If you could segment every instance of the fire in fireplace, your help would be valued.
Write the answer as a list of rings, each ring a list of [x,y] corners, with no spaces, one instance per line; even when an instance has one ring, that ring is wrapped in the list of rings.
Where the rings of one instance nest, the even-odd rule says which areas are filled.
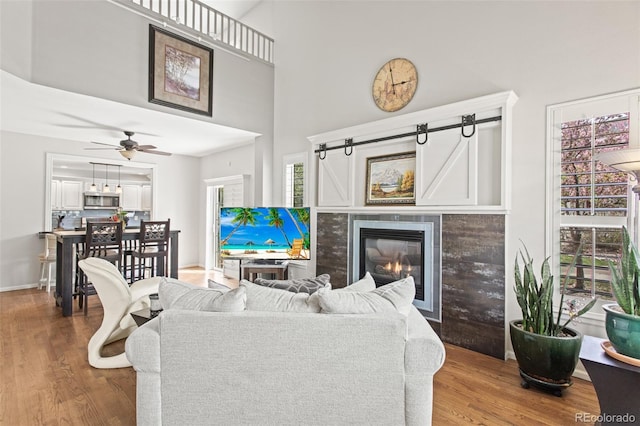
[[[439,274],[435,267],[439,262],[439,251],[434,250],[436,232],[439,227],[439,220],[426,221],[353,220],[353,247],[352,268],[354,281],[363,276],[367,271],[371,274],[378,286],[412,276],[416,287],[416,295],[414,303],[428,318],[439,320],[440,313],[439,302],[440,298],[439,283]],[[439,237],[437,241],[439,246]]]

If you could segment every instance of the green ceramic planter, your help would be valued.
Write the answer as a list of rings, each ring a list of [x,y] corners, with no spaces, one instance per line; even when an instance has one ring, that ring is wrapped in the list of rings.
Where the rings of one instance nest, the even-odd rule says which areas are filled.
[[[540,335],[526,331],[520,328],[521,320],[510,321],[510,333],[512,345],[518,362],[522,378],[528,383],[539,385],[558,392],[572,384],[571,377],[577,364],[582,341],[582,334],[575,330],[569,328],[565,328],[566,337],[557,337]]]
[[[640,359],[640,317],[627,314],[620,311],[617,304],[608,304],[602,306],[606,313],[605,323],[607,336],[612,345],[618,353],[634,358]]]

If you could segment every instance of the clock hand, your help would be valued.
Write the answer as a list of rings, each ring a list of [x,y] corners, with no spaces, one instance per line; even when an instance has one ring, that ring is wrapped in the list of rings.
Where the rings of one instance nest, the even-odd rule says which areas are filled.
[[[391,85],[395,86],[396,85],[400,85],[408,83],[414,80],[405,80],[407,81],[403,81],[398,83],[394,83]]]
[[[394,95],[396,94],[395,89],[395,85],[397,84],[394,84],[392,70],[391,66],[389,66],[389,72],[391,79],[393,93]]]

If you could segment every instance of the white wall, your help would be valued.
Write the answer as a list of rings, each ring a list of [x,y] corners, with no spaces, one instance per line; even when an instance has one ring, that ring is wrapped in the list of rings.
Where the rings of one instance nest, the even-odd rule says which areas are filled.
[[[107,1],[24,0],[16,1],[0,1],[0,62],[2,69],[28,81],[69,91],[103,98],[126,104],[260,133],[258,143],[241,147],[235,155],[231,149],[224,154],[242,158],[242,169],[253,176],[251,192],[262,200],[263,193],[270,194],[272,169],[270,164],[273,150],[273,102],[274,66],[255,60],[249,60],[214,47],[213,104],[213,117],[207,117],[148,103],[148,41],[149,23],[158,24]],[[37,282],[38,265],[37,258],[41,245],[35,235],[43,229],[44,187],[44,160],[46,152],[80,154],[89,144],[27,135],[2,131],[0,150],[2,162],[0,196],[0,290],[23,287]],[[199,264],[201,231],[199,220],[203,206],[200,199],[200,159],[175,155],[169,158],[155,157],[151,160],[158,164],[158,194],[156,218],[171,217],[173,229],[180,229],[180,266]],[[99,157],[122,159],[116,152],[109,153],[100,151]],[[230,170],[230,174],[238,174],[237,170]],[[203,168],[211,164],[205,160]]]
[[[246,144],[233,150],[224,151],[205,157],[201,159],[200,173],[198,189],[199,193],[199,230],[198,241],[201,248],[198,259],[198,265],[204,267],[206,263],[205,259],[207,254],[204,250],[206,243],[207,234],[211,230],[206,228],[207,215],[206,217],[207,209],[212,206],[207,206],[207,185],[204,181],[208,179],[231,177],[229,176],[245,175],[249,176],[249,188],[244,189],[248,191],[247,199],[252,201],[253,205],[257,205],[255,190],[256,186],[255,183],[257,171],[253,165],[260,159],[256,159],[256,151],[253,144]]]
[[[87,155],[83,148],[88,144],[2,131],[0,136],[0,290],[29,287],[39,280],[38,254],[42,251],[44,241],[38,238],[37,233],[44,230],[45,188],[50,185],[45,179],[45,160],[47,152],[51,152],[75,155]],[[157,201],[154,219],[172,218],[171,228],[180,230],[179,241],[180,266],[197,264],[199,247],[192,242],[198,239],[198,186],[193,184],[199,180],[199,158],[175,155],[170,157],[153,158],[157,166]],[[95,157],[107,160],[121,159],[118,152],[99,152]]]
[[[271,28],[276,42],[276,68],[274,124],[274,199],[281,199],[280,162],[283,155],[309,149],[306,136],[506,90],[513,90],[520,97],[514,109],[513,134],[513,210],[507,221],[507,289],[512,289],[511,269],[520,238],[525,241],[535,259],[544,259],[545,211],[545,107],[551,104],[629,89],[640,86],[640,3],[599,1],[561,2],[514,1],[510,2],[474,1],[296,1],[272,0],[254,11],[250,17],[253,22],[274,20],[261,26]],[[371,97],[371,83],[380,66],[393,57],[405,57],[414,62],[420,75],[417,93],[409,105],[396,113],[384,113],[376,107]],[[512,292],[507,291],[507,320],[521,316]]]

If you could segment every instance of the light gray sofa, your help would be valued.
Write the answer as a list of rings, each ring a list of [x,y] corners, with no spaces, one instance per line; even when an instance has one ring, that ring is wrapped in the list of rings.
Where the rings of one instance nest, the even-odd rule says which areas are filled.
[[[429,425],[432,417],[433,376],[443,364],[445,356],[443,345],[428,323],[416,309],[412,307],[408,317],[398,313],[344,314],[257,312],[200,312],[181,310],[168,310],[135,331],[126,341],[126,353],[137,373],[137,425],[376,425]]]

